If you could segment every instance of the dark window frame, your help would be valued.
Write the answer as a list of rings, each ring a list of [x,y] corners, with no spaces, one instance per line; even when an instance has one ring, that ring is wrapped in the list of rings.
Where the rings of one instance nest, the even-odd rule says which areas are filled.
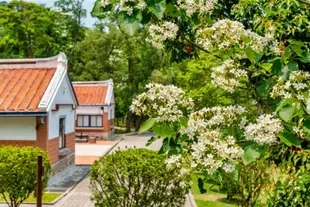
[[[60,117],[59,120],[59,140],[60,138],[59,143],[59,149],[63,149],[66,148],[66,141],[65,126],[66,122],[65,124],[66,118],[64,117]],[[62,132],[62,136],[61,138],[61,134]],[[62,126],[61,124],[62,122]]]
[[[77,119],[76,123],[77,121],[76,125],[77,127],[88,128],[102,128],[103,126],[103,115],[77,115]],[[90,126],[92,125],[91,121],[91,117],[94,116],[96,117],[95,121],[96,119],[96,126]],[[88,116],[88,126],[84,126],[84,117],[87,116]],[[80,126],[78,121],[80,116],[81,118],[82,116],[82,126]],[[98,118],[99,116],[102,121],[101,122],[101,126],[98,126]]]

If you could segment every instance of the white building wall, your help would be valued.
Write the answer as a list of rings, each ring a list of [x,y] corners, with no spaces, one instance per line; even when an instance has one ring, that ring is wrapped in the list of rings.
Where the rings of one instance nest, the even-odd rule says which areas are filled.
[[[53,102],[51,107],[51,111],[49,113],[49,139],[58,138],[59,136],[59,119],[64,117],[65,119],[65,132],[66,134],[71,133],[75,131],[75,109],[72,109],[72,103],[74,106],[74,103],[72,95],[71,95],[69,87],[70,87],[67,77],[66,77],[61,84]],[[58,111],[53,111],[53,109],[56,109],[56,104],[60,104],[59,109]],[[61,105],[61,104],[65,104],[66,105]]]
[[[52,109],[55,109],[57,103],[58,104],[73,104],[74,102],[71,94],[70,91],[69,87],[70,87],[67,76],[65,77],[59,88],[57,93],[51,106]]]
[[[92,107],[82,106],[78,106],[76,110],[76,114],[79,115],[102,115],[103,113],[103,109],[102,111],[101,107]]]
[[[75,115],[74,111],[71,106],[60,106],[58,111],[51,111],[49,117],[49,139],[58,138],[59,136],[59,119],[61,118],[65,118],[65,134],[71,133],[75,131]]]
[[[114,119],[115,117],[115,105],[113,104],[114,105],[109,105],[111,106],[107,107],[108,115],[108,120]]]
[[[35,130],[36,124],[36,117],[0,117],[0,140],[36,140],[36,128]]]

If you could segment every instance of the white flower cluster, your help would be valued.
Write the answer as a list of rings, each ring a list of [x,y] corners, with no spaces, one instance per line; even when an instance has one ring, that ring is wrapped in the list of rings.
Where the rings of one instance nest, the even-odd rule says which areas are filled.
[[[299,71],[293,71],[290,75],[288,80],[279,79],[277,83],[273,88],[271,93],[271,97],[275,98],[278,97],[285,98],[283,99],[297,98],[298,100],[306,102],[310,96],[309,97],[310,83],[310,74],[309,72]]]
[[[184,115],[183,112],[188,111],[192,109],[194,105],[192,99],[186,97],[184,91],[172,85],[165,86],[160,84],[151,83],[146,86],[147,91],[137,96],[133,101],[130,109],[138,115],[146,115],[152,118],[158,118],[158,122],[171,121],[178,121]]]
[[[310,113],[310,97],[309,97],[306,102],[307,112],[309,115]]]
[[[181,165],[181,160],[180,162],[181,156],[182,155],[173,155],[169,157],[168,157],[165,162],[168,167],[177,166],[175,167],[180,167]]]
[[[212,69],[211,77],[212,79],[211,83],[218,86],[223,89],[231,93],[233,93],[235,89],[235,88],[239,87],[242,81],[246,82],[248,79],[247,73],[245,70],[238,68],[240,67],[234,60],[230,59],[228,59],[221,65]]]
[[[178,0],[177,3],[179,7],[185,10],[187,15],[190,16],[196,12],[200,12],[198,13],[202,15],[205,14],[210,14],[213,10],[215,6],[218,2],[218,0],[182,0]]]
[[[161,49],[165,48],[163,44],[165,40],[172,40],[176,38],[179,27],[175,24],[171,22],[165,21],[158,25],[150,25],[148,29],[149,34],[150,38],[150,41],[153,47],[160,49]]]
[[[191,152],[192,158],[192,167],[198,169],[202,169],[207,170],[209,174],[214,173],[217,169],[221,168],[227,172],[232,172],[234,169],[234,164],[235,160],[240,158],[243,156],[243,152],[242,148],[236,145],[234,137],[230,136],[226,137],[222,137],[221,133],[217,130],[213,130],[209,131],[206,131],[198,136],[198,141],[191,145],[192,154]]]
[[[204,108],[196,112],[191,114],[189,118],[188,125],[187,129],[185,129],[184,133],[187,133],[189,137],[193,139],[197,134],[201,134],[209,130],[210,129],[214,129],[228,126],[228,127],[237,122],[239,117],[246,112],[245,108],[242,107],[237,105],[237,106],[216,107],[208,108]]]
[[[220,167],[227,172],[234,170],[234,164],[237,158],[238,159],[243,156],[243,151],[235,142],[235,140],[233,136],[223,137],[219,129],[223,127],[227,127],[231,126],[239,121],[239,117],[246,112],[244,108],[240,106],[229,106],[225,107],[221,107],[205,108],[196,112],[191,114],[189,118],[188,127],[181,133],[185,133],[195,142],[191,145],[192,167],[198,169],[206,169],[211,174]]]
[[[237,45],[243,49],[250,45],[254,51],[261,52],[267,45],[271,44],[274,49],[277,46],[272,34],[268,34],[265,36],[261,36],[254,32],[245,29],[243,24],[236,21],[232,21],[228,19],[224,19],[217,22],[211,27],[198,30],[197,37],[197,43],[207,50],[218,47],[219,49],[223,49],[227,50]]]
[[[145,1],[143,0],[120,0],[120,5],[119,3],[120,9],[119,7],[120,11],[126,11],[127,14],[131,16],[133,12],[134,9],[141,10],[141,11],[145,9],[147,5]],[[102,0],[101,2],[101,6],[104,8],[111,4],[110,0]]]
[[[283,127],[280,120],[269,114],[264,114],[266,115],[261,115],[257,118],[256,122],[258,123],[254,124],[249,124],[249,125],[245,127],[245,133],[244,131],[245,139],[247,140],[251,140],[256,142],[261,145],[266,144],[272,144],[277,142],[277,135],[283,131]]]

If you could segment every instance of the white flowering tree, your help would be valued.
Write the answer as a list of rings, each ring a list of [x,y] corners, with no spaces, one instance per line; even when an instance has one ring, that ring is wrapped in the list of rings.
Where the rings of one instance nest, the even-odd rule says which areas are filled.
[[[142,131],[152,129],[158,137],[150,139],[150,143],[157,138],[164,138],[161,152],[167,152],[171,157],[166,163],[170,164],[182,162],[182,157],[190,155],[192,168],[205,171],[211,174],[220,169],[226,172],[233,172],[235,164],[242,160],[246,165],[254,161],[269,150],[270,146],[281,146],[283,150],[289,153],[308,150],[310,145],[310,72],[310,55],[309,51],[310,37],[310,8],[307,1],[275,0],[241,0],[237,1],[205,0],[113,0],[97,0],[93,10],[93,15],[102,18],[114,18],[123,31],[133,35],[136,29],[145,28],[149,33],[149,41],[155,48],[170,50],[174,60],[179,61],[183,59],[198,56],[200,52],[215,53],[221,64],[211,69],[212,84],[230,93],[242,90],[251,95],[254,107],[236,105],[228,106],[218,106],[207,108],[195,108],[193,101],[189,98],[183,90],[173,86],[165,86],[153,83],[148,85],[145,92],[136,97],[130,109],[139,115],[143,114],[149,118],[142,127]]]

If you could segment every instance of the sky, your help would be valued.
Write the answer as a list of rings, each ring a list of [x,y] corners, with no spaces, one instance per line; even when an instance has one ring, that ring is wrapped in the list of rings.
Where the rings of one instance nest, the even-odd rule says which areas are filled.
[[[96,20],[96,18],[93,18],[90,14],[91,11],[93,7],[95,0],[84,0],[83,6],[87,11],[87,16],[83,21],[83,25],[88,27],[92,27],[93,24]],[[40,4],[44,4],[48,7],[52,7],[54,4],[55,0],[25,0],[23,1],[34,2]],[[11,0],[5,0],[8,2]]]

